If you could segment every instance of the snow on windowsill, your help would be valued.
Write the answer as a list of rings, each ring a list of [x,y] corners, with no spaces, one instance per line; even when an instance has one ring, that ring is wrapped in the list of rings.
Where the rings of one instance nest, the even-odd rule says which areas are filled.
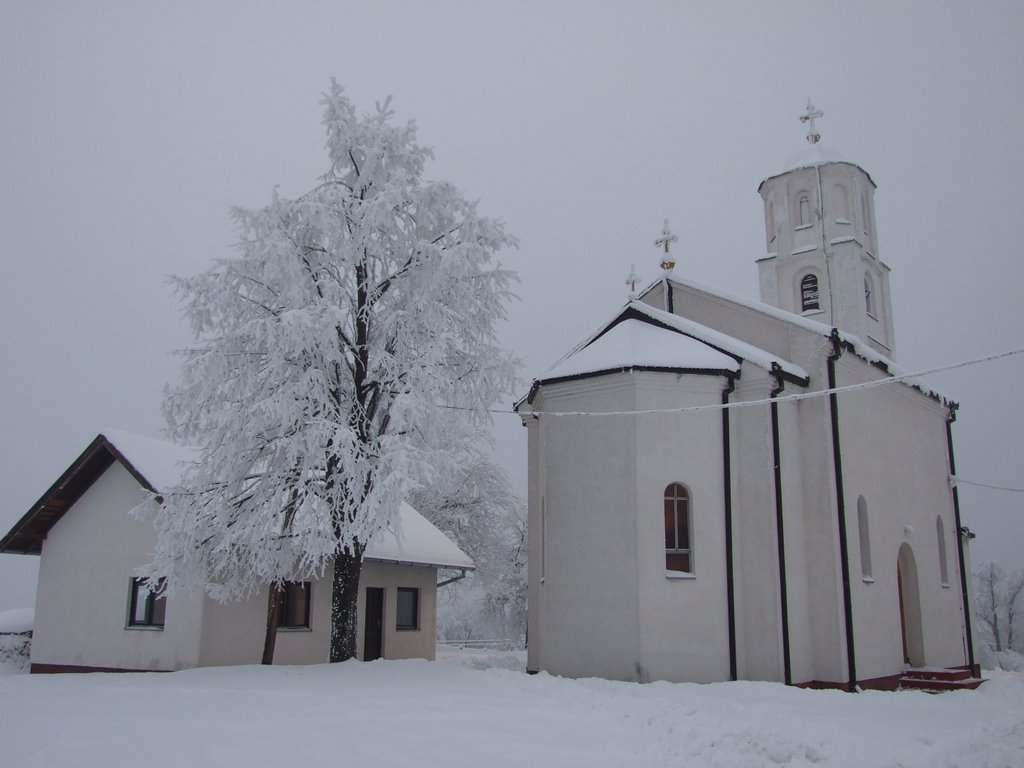
[[[695,574],[689,572],[667,571],[665,573],[666,579],[675,580],[695,580]]]
[[[819,308],[817,309],[810,309],[802,312],[801,316],[805,317],[809,317],[821,314],[824,314],[824,309]]]
[[[875,583],[875,579],[873,577],[869,576],[864,576],[863,578],[862,576],[862,581],[867,584],[871,584]]]
[[[941,584],[941,587],[945,589],[949,589],[950,588],[950,584],[945,582]]]
[[[851,236],[841,236],[843,237],[832,238],[830,241],[830,245],[835,245],[842,244],[850,242],[855,242],[855,238]]]
[[[797,255],[811,252],[817,250],[817,244],[813,244],[806,246],[792,250],[792,255]]]
[[[808,224],[806,224],[795,227],[793,231],[800,231],[809,229],[813,227],[815,225],[812,223]]]
[[[838,218],[834,220],[834,223],[839,224],[846,225],[850,225],[853,223],[852,222],[846,219]]]

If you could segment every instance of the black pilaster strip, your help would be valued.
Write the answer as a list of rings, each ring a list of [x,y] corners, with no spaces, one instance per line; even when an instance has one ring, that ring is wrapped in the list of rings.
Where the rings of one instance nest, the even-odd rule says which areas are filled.
[[[956,531],[956,537],[966,635],[968,662],[974,675],[975,661],[973,642],[972,621],[969,600],[968,585],[964,553],[964,547],[958,490],[957,486],[954,482],[952,489]],[[955,478],[956,472],[952,435],[952,424],[956,419],[957,403],[951,403],[949,409],[949,416],[946,421],[947,449],[950,475]]]

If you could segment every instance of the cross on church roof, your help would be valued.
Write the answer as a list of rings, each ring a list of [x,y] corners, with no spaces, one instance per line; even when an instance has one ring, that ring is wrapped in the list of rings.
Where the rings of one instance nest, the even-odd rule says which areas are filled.
[[[806,112],[799,117],[800,121],[809,124],[808,128],[807,141],[812,144],[818,143],[822,136],[816,131],[815,120],[824,116],[822,111],[814,107],[810,98],[808,98]]]
[[[630,289],[629,298],[631,301],[636,299],[636,287],[640,280],[640,276],[636,273],[635,264],[632,264],[630,273],[625,282],[625,283]]]
[[[655,241],[655,245],[659,247],[663,247],[665,255],[662,260],[660,266],[667,271],[673,269],[676,263],[674,259],[669,256],[671,243],[678,241],[678,236],[671,233],[669,227],[668,221],[666,218],[662,232],[662,236]]]

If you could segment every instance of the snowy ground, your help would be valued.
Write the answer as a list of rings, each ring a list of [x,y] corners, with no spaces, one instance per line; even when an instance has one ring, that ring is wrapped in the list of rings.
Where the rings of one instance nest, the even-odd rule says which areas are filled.
[[[475,669],[486,664],[518,666],[521,655],[446,650],[442,661],[347,663],[331,666],[214,668],[166,674],[0,675],[0,764],[14,766],[274,766],[442,766],[446,768],[644,766],[955,766],[1024,767],[1024,674],[997,671],[979,691],[932,696],[916,692],[851,694],[806,691],[773,684],[643,685],[525,675],[507,668]]]

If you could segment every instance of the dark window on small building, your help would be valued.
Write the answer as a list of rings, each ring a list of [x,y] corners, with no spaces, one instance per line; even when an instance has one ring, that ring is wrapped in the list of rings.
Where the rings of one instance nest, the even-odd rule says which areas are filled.
[[[801,294],[801,304],[802,312],[820,309],[818,280],[816,276],[812,274],[808,274],[803,277],[800,284]]]
[[[666,488],[664,499],[665,542],[666,554],[666,570],[680,572],[693,573],[691,541],[689,499],[688,491],[680,483],[673,483]]]
[[[287,582],[283,585],[280,612],[279,627],[287,629],[308,629],[310,625],[310,607],[311,585],[309,581],[303,582]]]
[[[414,630],[419,629],[419,589],[415,588],[398,587],[397,592],[396,629],[401,630]]]
[[[147,586],[144,579],[136,577],[131,580],[128,627],[137,627],[163,628],[165,624],[166,605],[165,582],[162,578],[158,580],[155,591]]]

